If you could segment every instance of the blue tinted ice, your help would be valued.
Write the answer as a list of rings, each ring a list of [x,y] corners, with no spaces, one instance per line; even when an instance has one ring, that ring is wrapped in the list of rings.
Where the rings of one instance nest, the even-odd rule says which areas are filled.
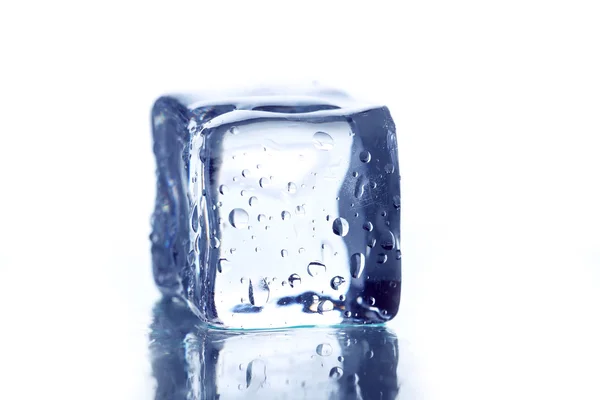
[[[387,107],[360,105],[337,93],[313,94],[309,96],[252,96],[214,101],[199,100],[189,96],[162,97],[155,103],[152,116],[158,183],[151,239],[155,281],[163,293],[183,298],[199,317],[211,324],[229,328],[268,328],[313,325],[357,324],[385,322],[395,316],[399,308],[401,275],[400,228],[400,184],[395,127]]]

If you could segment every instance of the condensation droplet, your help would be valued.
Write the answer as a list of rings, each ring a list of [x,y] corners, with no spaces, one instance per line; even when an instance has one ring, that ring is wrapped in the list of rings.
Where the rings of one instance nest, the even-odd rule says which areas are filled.
[[[368,350],[365,355],[367,359],[372,359],[374,356],[374,352],[372,350]]]
[[[368,297],[367,299],[367,303],[372,306],[375,305],[375,298],[371,297]]]
[[[267,379],[266,365],[265,362],[259,359],[255,359],[249,363],[246,369],[246,389],[257,390]]]
[[[251,206],[255,206],[257,204],[258,200],[258,198],[254,196],[250,197],[249,201],[249,205]]]
[[[365,263],[365,256],[361,253],[356,253],[351,256],[351,274],[353,278],[358,278],[361,276],[364,269]]]
[[[256,247],[255,250],[256,254],[257,253],[261,251],[261,248],[260,247]]]
[[[317,311],[322,314],[322,313],[331,311],[334,309],[334,305],[332,301],[328,300],[324,300],[320,302],[317,308]]]
[[[294,273],[289,276],[288,281],[290,285],[293,289],[296,284],[301,284],[301,278],[298,274]]]
[[[356,176],[357,178],[359,174],[358,173],[358,172],[354,171],[352,174],[352,176],[356,178]]]
[[[310,263],[309,262],[307,269],[308,274],[312,277],[316,277],[326,272],[326,265],[318,261],[314,261]]]
[[[288,251],[286,249],[282,249],[281,252],[281,256],[284,257],[288,256]]]
[[[191,225],[194,232],[197,232],[198,228],[198,207],[199,206],[195,205],[192,213],[191,220]]]
[[[318,345],[316,349],[316,353],[320,356],[325,357],[329,356],[333,353],[333,349],[331,345],[327,343],[323,343]]]
[[[357,180],[354,194],[357,199],[359,199],[363,196],[365,191],[366,181],[364,177],[361,177],[361,178]]]
[[[400,260],[402,256],[401,251],[402,250],[397,250],[396,253],[396,260]]]
[[[263,177],[259,180],[259,184],[262,188],[266,188],[269,184],[269,178]]]
[[[347,221],[343,218],[339,217],[334,220],[332,225],[333,231],[336,235],[343,237],[347,235],[349,230],[349,226]]]
[[[250,278],[248,289],[248,297],[251,304],[258,307],[265,305],[268,301],[270,293],[270,290],[266,280],[262,279],[257,284],[253,284],[252,280]]]
[[[377,263],[382,264],[384,264],[387,260],[387,255],[383,253],[380,253],[377,258]]]
[[[394,165],[390,163],[387,163],[384,168],[386,173],[390,174],[394,172]]]
[[[244,169],[242,172],[242,176],[248,178],[250,175],[251,174],[249,169]]]
[[[217,237],[213,237],[211,240],[211,247],[214,249],[218,249],[220,246],[220,241]]]
[[[376,244],[376,240],[373,236],[372,238],[368,239],[367,245],[369,248],[373,248]]]
[[[268,219],[267,218],[264,214],[259,214],[257,218],[258,221],[260,222],[264,222]]]
[[[370,162],[371,158],[371,153],[365,150],[361,152],[360,151],[359,157],[360,161],[364,163],[366,163]]]
[[[398,195],[394,195],[393,198],[393,204],[396,209],[399,209],[401,204],[400,201],[400,196]]]
[[[281,214],[282,221],[283,220],[289,220],[291,218],[291,214],[287,211],[283,211]]]
[[[394,249],[395,247],[395,238],[392,232],[388,231],[384,233],[380,239],[380,244],[383,249],[388,251]]]
[[[239,129],[235,126],[232,126],[229,130],[229,131],[232,135],[236,135],[239,133]]]
[[[230,268],[230,263],[227,259],[223,258],[221,259],[219,259],[218,266],[218,272],[221,273],[227,272]]]
[[[344,315],[346,318],[350,318],[352,315],[351,311],[346,311],[345,310]]]
[[[336,276],[332,278],[330,284],[331,286],[334,290],[338,290],[341,285],[345,283],[345,279],[342,277],[340,276]]]
[[[236,208],[231,211],[229,215],[229,221],[233,227],[239,229],[243,229],[247,228],[249,220],[249,215],[245,210],[240,208]]]
[[[301,248],[298,249],[298,253],[301,254],[305,252],[305,249],[301,247]]]
[[[313,144],[318,150],[322,150],[327,151],[332,149],[334,144],[333,138],[328,134],[324,132],[318,131],[320,132],[316,132],[313,136]]]
[[[288,192],[293,194],[296,193],[297,189],[296,183],[290,182],[287,184],[287,188]]]
[[[300,205],[296,207],[295,212],[298,215],[305,215],[305,209],[303,205]]]
[[[367,221],[363,224],[363,229],[370,232],[373,230],[373,224],[371,222]]]
[[[335,379],[339,379],[343,376],[343,372],[342,368],[338,367],[333,367],[330,371],[329,376],[330,378]]]

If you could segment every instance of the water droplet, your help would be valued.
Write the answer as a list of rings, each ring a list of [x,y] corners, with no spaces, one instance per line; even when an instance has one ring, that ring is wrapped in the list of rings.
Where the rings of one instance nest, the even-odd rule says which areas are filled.
[[[291,214],[287,211],[283,211],[281,214],[282,221],[283,220],[289,220],[291,218]]]
[[[303,205],[300,205],[296,207],[295,212],[298,215],[305,215],[305,209]]]
[[[328,300],[324,300],[320,302],[317,308],[317,311],[322,314],[322,313],[331,311],[334,309],[334,305],[332,301]]]
[[[338,290],[340,286],[344,283],[345,283],[345,279],[343,277],[339,276],[336,276],[332,278],[330,283],[331,287],[335,290]]]
[[[342,294],[342,295],[339,296],[339,300],[341,301],[345,301],[346,300],[346,296]]]
[[[367,359],[370,359],[374,357],[374,352],[372,350],[368,350],[365,355]]]
[[[371,297],[368,297],[367,299],[367,303],[372,306],[375,304],[375,298]]]
[[[377,258],[377,263],[382,264],[384,264],[387,260],[387,255],[383,253],[380,253]]]
[[[344,315],[346,318],[350,318],[352,315],[351,311],[346,311],[345,310]]]
[[[287,184],[287,188],[288,192],[293,194],[296,193],[297,189],[296,183],[290,182]]]
[[[382,236],[380,240],[380,244],[383,249],[388,251],[394,249],[395,245],[395,238],[392,232],[390,231],[386,231]]]
[[[247,228],[249,220],[249,215],[245,210],[240,208],[236,208],[231,211],[229,215],[229,221],[234,228],[243,229]]]
[[[371,188],[374,189],[377,187],[377,183],[376,182],[372,180],[370,183]]]
[[[318,345],[316,349],[316,353],[320,356],[325,357],[329,356],[333,353],[333,349],[331,345],[327,343],[323,343]]]
[[[330,371],[329,376],[330,378],[335,379],[339,379],[342,377],[343,373],[343,372],[342,368],[338,367],[333,367]]]
[[[230,248],[229,252],[232,256],[236,251],[236,248]]]
[[[288,281],[291,287],[292,287],[293,289],[296,284],[301,284],[301,279],[299,275],[295,273],[289,276]]]
[[[367,221],[363,224],[363,229],[370,232],[371,231],[373,230],[373,224],[371,222]]]
[[[263,177],[259,180],[259,184],[262,188],[266,188],[269,184],[269,178]]]
[[[326,266],[322,263],[318,261],[314,261],[310,263],[309,262],[307,269],[308,274],[312,277],[317,277],[317,276],[326,272]]]
[[[192,213],[191,220],[191,225],[194,232],[197,232],[198,228],[198,207],[199,206],[195,205]]]
[[[259,388],[267,379],[266,366],[265,362],[259,359],[255,359],[249,363],[246,369],[246,390],[252,386],[253,390]]]
[[[217,237],[213,237],[211,240],[211,247],[214,249],[218,249],[220,246],[220,241]]]
[[[402,256],[401,251],[402,250],[397,250],[396,253],[396,259],[399,260],[400,260]]]
[[[248,297],[251,304],[255,306],[260,307],[264,305],[268,302],[270,291],[269,287],[265,279],[261,279],[257,284],[253,284],[252,280],[250,278],[249,282],[248,293]]]
[[[369,248],[373,248],[376,244],[376,240],[373,236],[372,238],[368,239],[367,245]]]
[[[400,201],[400,196],[398,195],[394,195],[393,198],[393,204],[396,209],[399,209],[401,204]]]
[[[239,133],[239,129],[235,126],[232,126],[229,130],[229,131],[232,135],[236,135]]]
[[[305,252],[305,249],[303,248],[299,248],[298,251],[299,254],[301,254]]]
[[[259,214],[257,218],[259,222],[265,222],[267,218],[264,214]]]
[[[344,218],[338,217],[333,222],[332,228],[334,233],[339,236],[346,236],[349,230],[349,226],[348,223]]]
[[[394,172],[394,165],[390,163],[387,163],[384,168],[386,173],[390,174]]]
[[[250,197],[249,201],[249,205],[251,206],[255,206],[257,204],[258,200],[258,198],[254,196]]]
[[[242,172],[242,176],[247,178],[249,177],[251,173],[250,174],[250,170],[246,169],[245,168]]]
[[[281,256],[284,257],[288,256],[288,251],[286,249],[282,249],[281,252]]]
[[[353,278],[358,278],[361,276],[364,269],[365,263],[365,256],[361,253],[356,253],[351,256],[351,274]]]
[[[313,145],[319,150],[323,150],[327,151],[332,149],[334,144],[333,139],[330,135],[324,132],[318,131],[320,132],[316,132],[313,136]]]
[[[359,154],[359,158],[361,162],[366,163],[370,162],[371,158],[371,153],[365,150]]]
[[[236,182],[238,178],[234,176],[232,179],[235,183]]]
[[[221,273],[227,272],[230,268],[230,263],[227,259],[221,258],[223,259],[219,259],[218,266],[218,272]]]
[[[387,213],[385,210],[381,212],[381,216],[384,217],[388,216],[387,215]]]
[[[354,194],[356,198],[360,199],[364,194],[365,190],[366,183],[366,179],[362,176],[356,183]]]
[[[338,362],[342,362],[344,361],[344,357],[342,356],[338,356],[337,358]]]
[[[358,173],[358,172],[354,171],[352,174],[352,176],[356,178],[356,176],[357,178],[359,174]]]

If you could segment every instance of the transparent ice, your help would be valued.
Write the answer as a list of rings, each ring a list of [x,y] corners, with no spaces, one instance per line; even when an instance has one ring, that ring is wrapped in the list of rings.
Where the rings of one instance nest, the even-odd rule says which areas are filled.
[[[357,104],[338,92],[316,92],[300,95],[281,95],[263,94],[213,101],[186,96],[165,96],[156,100],[152,115],[154,147],[157,163],[157,197],[152,223],[152,254],[155,281],[164,294],[183,298],[200,318],[212,325],[228,328],[259,329],[297,326],[380,323],[395,317],[399,307],[401,275],[400,226],[400,183],[395,126],[386,107]]]
[[[402,377],[397,374],[402,351],[397,338],[392,331],[380,326],[349,326],[334,328],[287,329],[248,331],[213,329],[199,322],[196,317],[175,301],[163,300],[156,305],[150,332],[150,352],[153,374],[157,382],[155,400],[223,399],[327,399],[396,399],[401,391]]]

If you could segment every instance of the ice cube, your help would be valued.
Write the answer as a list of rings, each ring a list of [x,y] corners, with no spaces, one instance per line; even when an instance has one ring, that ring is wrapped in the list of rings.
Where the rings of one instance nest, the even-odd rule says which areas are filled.
[[[395,127],[387,107],[375,105],[361,105],[338,93],[322,91],[305,95],[261,95],[209,101],[188,96],[168,96],[157,99],[152,112],[154,147],[157,163],[157,194],[151,239],[155,282],[164,294],[184,298],[199,317],[210,324],[228,328],[254,329],[314,325],[382,323],[395,316],[399,308],[401,275],[400,228],[400,182]]]

